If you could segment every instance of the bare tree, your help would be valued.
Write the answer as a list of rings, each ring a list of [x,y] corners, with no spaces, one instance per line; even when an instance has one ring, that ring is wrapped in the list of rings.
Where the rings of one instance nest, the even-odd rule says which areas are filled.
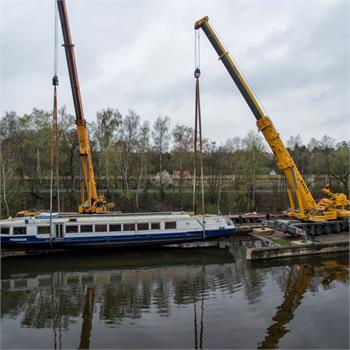
[[[121,167],[124,186],[125,195],[130,205],[130,195],[129,182],[131,174],[132,168],[132,156],[135,151],[137,146],[138,136],[140,124],[140,116],[133,111],[129,109],[129,114],[125,116],[122,120],[121,127],[119,131],[119,138],[118,143],[120,147]]]
[[[292,150],[295,150],[296,148],[300,148],[303,144],[302,140],[299,134],[295,136],[290,136],[290,137],[287,141],[287,147]]]
[[[264,146],[261,136],[255,131],[250,131],[244,139],[243,139],[242,143],[246,151],[248,156],[246,164],[247,168],[247,175],[252,175],[252,181],[251,192],[252,196],[249,210],[256,207],[256,197],[255,199],[256,191],[256,175],[264,160],[264,153],[266,150],[265,144]]]
[[[136,204],[136,209],[139,209],[139,194],[141,186],[142,180],[146,178],[147,174],[146,158],[147,152],[149,148],[150,142],[150,130],[148,122],[144,122],[140,128],[138,135],[137,146],[137,151],[138,159],[137,163],[138,165],[138,170],[137,185],[135,202]]]
[[[75,208],[77,203],[76,202],[75,192],[77,185],[78,170],[80,167],[80,163],[78,145],[78,141],[76,133],[75,118],[72,114],[67,113],[66,107],[64,105],[59,111],[59,122],[58,127],[60,144],[59,145],[59,156],[61,184],[61,186],[65,189],[61,196],[61,206],[62,211],[66,205],[70,208]],[[69,204],[65,203],[63,195],[68,195]]]
[[[170,121],[169,117],[165,116],[159,116],[155,122],[153,126],[152,134],[153,138],[154,146],[159,156],[159,168],[160,190],[160,194],[161,198],[164,198],[164,194],[163,171],[163,154],[168,151],[169,145],[169,135]]]
[[[17,164],[18,155],[16,151],[17,141],[18,143],[19,119],[15,112],[5,112],[5,113],[0,122],[0,218],[2,213],[2,202],[4,202],[7,217],[10,217],[10,204],[16,193],[16,173],[15,169]]]
[[[311,151],[315,150],[315,149],[320,147],[320,140],[319,142],[316,138],[312,137],[307,145],[308,149]]]
[[[349,193],[349,185],[350,163],[350,143],[345,142],[337,143],[337,148],[332,154],[332,158],[329,164],[329,172],[330,176],[337,180],[342,184],[344,193]]]
[[[193,137],[194,133],[193,128],[177,124],[172,132],[174,149],[174,153],[177,157],[179,161],[179,172],[180,170],[179,186],[181,209],[183,209],[183,182],[184,164],[186,156],[190,155],[193,148]]]
[[[10,215],[10,204],[16,193],[16,185],[15,187],[16,182],[15,171],[14,167],[16,163],[16,154],[13,152],[8,152],[7,155],[4,155],[1,148],[0,152],[1,178],[1,193],[6,210],[7,217],[11,216]]]
[[[327,150],[334,149],[335,147],[335,139],[327,135],[324,135],[320,141],[320,148],[323,150]]]
[[[97,112],[97,123],[95,129],[95,138],[97,142],[102,161],[105,169],[106,183],[106,191],[108,196],[110,189],[110,182],[111,162],[113,158],[113,152],[112,147],[117,137],[118,129],[122,122],[122,116],[120,112],[111,108],[106,109]]]

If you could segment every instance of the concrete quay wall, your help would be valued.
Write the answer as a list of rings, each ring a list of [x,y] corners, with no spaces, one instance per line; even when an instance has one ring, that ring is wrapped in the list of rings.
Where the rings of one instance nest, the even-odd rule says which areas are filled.
[[[294,245],[282,246],[263,247],[253,248],[248,248],[246,251],[246,260],[261,260],[286,257],[291,257],[308,255],[332,253],[345,252],[349,252],[349,240],[344,241],[338,241],[318,243],[311,243]]]

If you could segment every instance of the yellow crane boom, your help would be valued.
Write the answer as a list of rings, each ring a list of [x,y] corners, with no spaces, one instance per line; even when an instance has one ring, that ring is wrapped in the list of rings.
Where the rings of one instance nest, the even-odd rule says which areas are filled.
[[[344,194],[335,194],[324,191],[331,198],[323,199],[317,204],[313,197],[297,167],[281,139],[272,122],[264,113],[261,107],[238,68],[232,59],[229,53],[219,39],[209,22],[208,16],[196,21],[194,28],[197,30],[202,29],[211,43],[228,72],[234,81],[255,117],[258,129],[264,136],[276,158],[278,167],[282,170],[288,181],[288,193],[291,209],[291,215],[298,219],[306,221],[321,221],[334,220],[340,217],[350,217],[350,212],[344,208],[349,202]],[[335,199],[340,197],[344,200],[341,201]],[[337,203],[343,204],[339,207]]]
[[[82,102],[77,71],[74,50],[74,46],[72,42],[65,0],[57,0],[57,5],[62,29],[65,51],[69,74],[72,93],[76,118],[77,133],[84,177],[84,184],[82,184],[81,195],[81,203],[79,206],[79,212],[84,213],[101,213],[106,211],[114,205],[107,204],[104,196],[97,193],[96,185],[93,166],[87,124],[84,115]],[[86,190],[87,198],[85,201],[84,194]]]

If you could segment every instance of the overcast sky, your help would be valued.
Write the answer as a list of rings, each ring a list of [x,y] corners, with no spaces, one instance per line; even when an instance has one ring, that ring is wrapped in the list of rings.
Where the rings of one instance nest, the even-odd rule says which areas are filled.
[[[300,134],[305,144],[312,137],[321,138],[325,133],[338,140],[350,140],[350,23],[350,1],[115,1],[75,1],[66,1],[76,57],[85,115],[89,121],[95,120],[97,110],[108,107],[117,108],[124,115],[130,108],[152,123],[160,115],[168,115],[174,124],[194,125],[194,21],[206,15],[210,17],[211,23],[231,54],[284,140],[290,136]],[[54,39],[54,0],[32,1],[0,0],[1,115],[6,111],[15,111],[20,114],[27,113],[34,107],[50,110],[52,105],[52,87]],[[255,119],[205,36],[201,32],[201,91],[203,134],[213,140],[222,142],[231,137],[246,135],[249,130],[256,130]],[[60,46],[58,75],[60,82],[58,94],[59,105],[66,105],[73,114],[73,106],[64,52]],[[59,29],[59,44],[63,40]]]

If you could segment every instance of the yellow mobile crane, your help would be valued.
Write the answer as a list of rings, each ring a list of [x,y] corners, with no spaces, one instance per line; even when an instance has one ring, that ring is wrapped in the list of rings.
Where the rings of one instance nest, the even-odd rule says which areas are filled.
[[[97,193],[96,185],[93,167],[90,144],[86,122],[84,115],[76,66],[74,51],[74,46],[71,37],[65,0],[57,0],[57,5],[62,29],[65,51],[69,74],[71,87],[73,98],[76,117],[77,133],[84,177],[84,183],[81,184],[81,203],[79,206],[79,213],[103,213],[115,206],[111,203],[107,203],[105,197]],[[87,194],[87,198],[85,201],[85,190]]]
[[[350,212],[348,209],[350,203],[345,194],[339,193],[333,193],[327,188],[322,190],[328,197],[316,202],[301,175],[298,169],[270,119],[266,116],[257,100],[237,67],[224,46],[219,39],[209,22],[208,16],[196,21],[194,28],[197,30],[202,29],[211,43],[228,72],[234,81],[255,117],[257,121],[258,130],[262,132],[265,138],[277,160],[278,167],[282,170],[288,181],[288,195],[291,207],[290,216],[309,224],[304,226],[308,231],[316,234],[327,233],[347,228],[349,224]],[[290,233],[295,233],[295,229],[292,229]]]

